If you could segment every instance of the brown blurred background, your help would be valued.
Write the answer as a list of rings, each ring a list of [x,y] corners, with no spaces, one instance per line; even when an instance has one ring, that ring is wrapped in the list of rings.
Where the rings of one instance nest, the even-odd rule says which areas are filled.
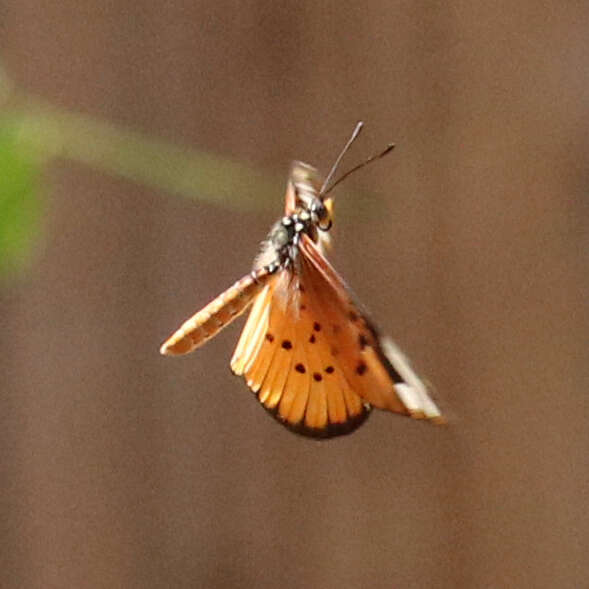
[[[25,276],[4,283],[0,292],[0,571],[2,587],[71,587],[566,588],[589,587],[587,286],[589,6],[586,2],[297,2],[39,2],[25,0],[0,7],[1,55],[7,73],[18,88],[55,106],[242,163],[276,178],[274,203],[239,209],[240,192],[221,204],[185,199],[63,159],[48,165],[43,176],[44,216],[33,264]],[[157,347],[179,322],[248,270],[259,241],[281,210],[286,173],[292,159],[303,159],[326,170],[359,118],[368,124],[348,160],[352,164],[395,140],[396,153],[347,181],[338,193],[334,262],[383,328],[396,339],[436,388],[455,420],[449,428],[437,428],[377,412],[354,435],[321,444],[294,436],[270,419],[227,365],[240,328],[233,326],[191,357],[180,360],[160,357]],[[221,187],[232,179],[213,171],[211,181]],[[256,196],[256,184],[242,185],[243,194]]]

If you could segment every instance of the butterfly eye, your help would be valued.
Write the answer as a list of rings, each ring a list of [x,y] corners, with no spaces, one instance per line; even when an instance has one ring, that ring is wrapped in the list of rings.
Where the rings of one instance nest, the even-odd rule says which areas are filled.
[[[328,213],[327,209],[321,201],[315,200],[311,206],[311,213],[315,215],[319,221],[323,221],[327,217]]]
[[[323,231],[327,231],[332,227],[332,222],[329,216],[329,212],[327,208],[323,202],[319,200],[314,200],[310,208],[312,216],[317,220],[318,227]]]

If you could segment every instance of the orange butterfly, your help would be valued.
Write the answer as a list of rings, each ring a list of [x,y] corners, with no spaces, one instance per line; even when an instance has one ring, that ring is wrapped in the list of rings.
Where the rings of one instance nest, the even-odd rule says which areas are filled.
[[[352,432],[364,422],[373,407],[413,417],[443,422],[443,417],[421,381],[397,347],[388,339],[380,337],[366,315],[353,300],[349,289],[324,256],[332,223],[333,199],[327,194],[349,174],[392,150],[394,145],[352,169],[327,188],[338,165],[363,126],[360,121],[338,158],[326,180],[320,185],[317,170],[301,162],[294,162],[287,184],[285,216],[273,226],[254,264],[254,269],[184,323],[161,347],[161,354],[178,355],[190,352],[215,335],[254,303],[231,360],[231,368],[235,374],[242,375],[263,406],[281,423],[297,433],[318,438],[327,438]]]

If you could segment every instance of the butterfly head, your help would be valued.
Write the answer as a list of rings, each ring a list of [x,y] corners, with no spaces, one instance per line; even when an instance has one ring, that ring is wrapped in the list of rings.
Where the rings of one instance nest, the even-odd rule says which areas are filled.
[[[359,122],[325,179],[320,178],[318,171],[314,167],[296,160],[292,165],[288,180],[285,207],[285,216],[273,226],[253,267],[258,268],[263,266],[282,267],[296,262],[300,240],[305,235],[317,245],[322,254],[331,245],[328,233],[333,223],[333,198],[328,195],[341,181],[359,169],[389,153],[395,145],[390,143],[385,150],[355,166],[335,180],[333,178],[343,157],[362,129],[363,123]]]
[[[297,215],[317,230],[328,232],[332,225],[333,201],[330,197],[325,197],[321,192],[321,181],[318,171],[310,165],[297,161],[292,164],[287,189],[285,212],[287,216]]]

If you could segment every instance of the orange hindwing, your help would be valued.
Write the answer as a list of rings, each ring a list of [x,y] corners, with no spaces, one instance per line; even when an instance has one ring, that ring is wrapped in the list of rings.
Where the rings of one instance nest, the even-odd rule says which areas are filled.
[[[367,418],[370,407],[353,389],[333,352],[332,344],[322,330],[319,316],[314,314],[305,294],[305,288],[296,272],[283,269],[258,297],[245,326],[231,362],[231,367],[236,374],[244,376],[248,385],[257,395],[260,402],[282,423],[296,432],[315,437],[327,437],[352,432]]]

